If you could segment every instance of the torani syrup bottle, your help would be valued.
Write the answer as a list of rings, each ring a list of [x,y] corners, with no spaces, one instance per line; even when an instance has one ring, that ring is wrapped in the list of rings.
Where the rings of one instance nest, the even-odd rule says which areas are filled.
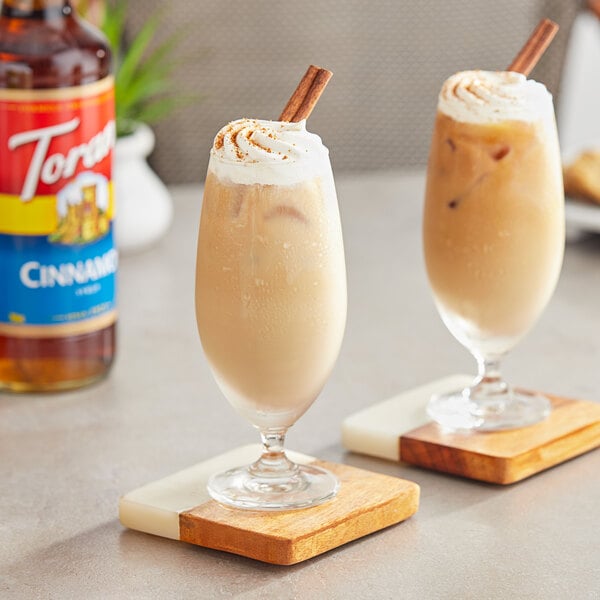
[[[3,0],[0,18],[0,389],[16,391],[48,391],[78,387],[105,376],[114,358],[116,325],[115,283],[118,259],[113,242],[113,218],[112,157],[115,139],[114,96],[110,49],[101,34],[75,16],[69,0]]]

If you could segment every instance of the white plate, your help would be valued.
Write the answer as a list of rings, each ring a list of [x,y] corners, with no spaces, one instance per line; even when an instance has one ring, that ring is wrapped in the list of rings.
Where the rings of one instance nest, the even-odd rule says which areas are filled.
[[[565,218],[567,224],[575,228],[591,232],[600,233],[600,206],[566,198],[565,207]]]
[[[600,233],[600,205],[577,200],[565,197],[565,217],[567,225],[572,226],[572,228],[589,232]],[[584,150],[596,150],[600,148],[600,140],[591,140],[586,143],[582,143],[561,152],[563,165],[570,165]]]

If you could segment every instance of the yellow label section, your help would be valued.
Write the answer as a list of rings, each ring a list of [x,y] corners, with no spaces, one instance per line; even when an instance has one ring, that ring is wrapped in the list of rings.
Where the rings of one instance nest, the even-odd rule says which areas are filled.
[[[25,202],[18,196],[0,194],[0,233],[15,235],[47,235],[56,231],[60,217],[57,211],[57,201],[56,196],[36,196],[30,200]],[[114,212],[114,191],[112,182],[109,182],[108,190],[109,200],[106,215],[109,220],[113,220]]]
[[[117,321],[117,311],[114,310],[99,316],[71,323],[67,323],[58,325],[44,325],[34,326],[23,324],[6,324],[0,323],[0,335],[11,337],[24,338],[38,338],[65,337],[84,334],[100,330],[110,326]]]

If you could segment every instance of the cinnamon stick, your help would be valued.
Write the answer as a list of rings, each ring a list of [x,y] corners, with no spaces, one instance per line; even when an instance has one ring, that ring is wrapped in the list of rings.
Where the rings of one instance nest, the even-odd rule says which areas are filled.
[[[546,18],[541,21],[526,42],[507,69],[507,71],[512,71],[521,73],[528,76],[535,66],[547,48],[558,31],[559,27],[556,23]]]
[[[600,20],[600,0],[588,0],[588,7]]]
[[[328,70],[314,65],[310,65],[294,92],[288,101],[279,118],[280,121],[296,122],[308,118],[333,74]]]

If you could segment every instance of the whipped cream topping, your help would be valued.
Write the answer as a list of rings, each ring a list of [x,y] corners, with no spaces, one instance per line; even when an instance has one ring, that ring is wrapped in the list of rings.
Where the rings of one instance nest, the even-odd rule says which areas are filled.
[[[306,131],[306,121],[286,122],[242,118],[228,124],[220,130],[214,140],[209,167],[220,179],[231,179],[234,183],[293,184],[321,174],[329,169],[328,151],[318,135]]]
[[[552,97],[543,84],[528,79],[522,74],[514,72],[496,72],[476,70],[456,73],[443,84],[438,101],[438,110],[460,122],[482,123],[497,122],[506,120],[535,121],[553,116]]]

